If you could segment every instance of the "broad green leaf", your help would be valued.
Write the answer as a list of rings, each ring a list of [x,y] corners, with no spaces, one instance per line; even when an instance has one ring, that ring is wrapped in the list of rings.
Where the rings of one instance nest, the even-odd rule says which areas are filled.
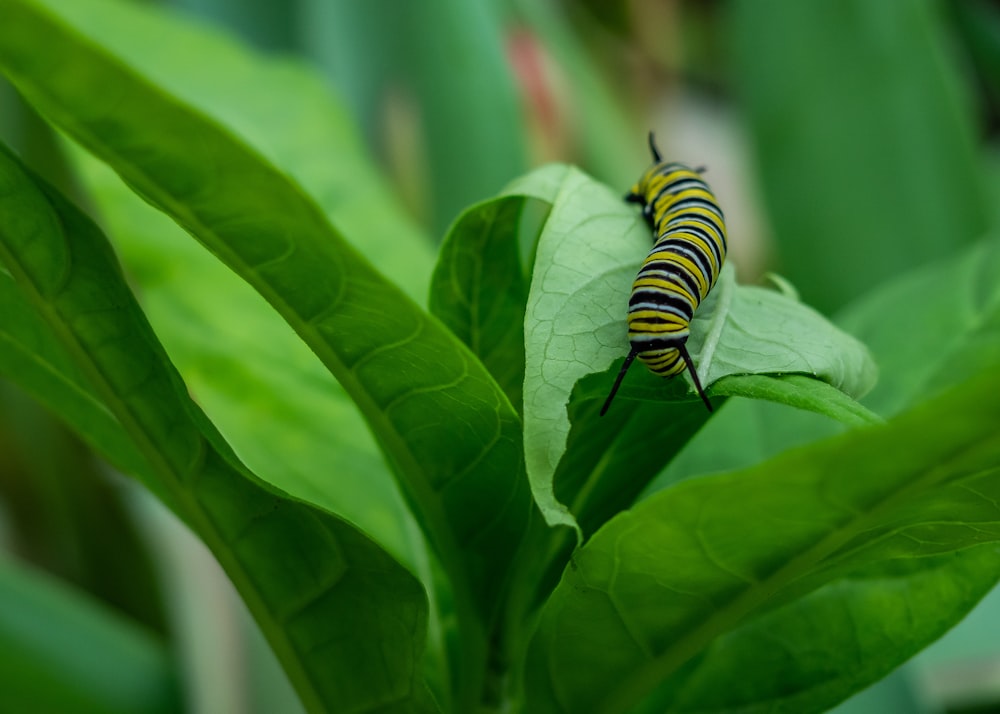
[[[570,424],[566,406],[576,382],[594,372],[606,373],[602,398],[611,384],[617,360],[628,352],[625,321],[630,286],[650,245],[649,230],[636,213],[611,191],[572,168],[550,165],[507,187],[508,194],[534,196],[553,204],[538,245],[525,318],[525,374],[524,407],[526,464],[537,503],[550,524],[576,525],[573,516],[553,493],[553,475],[566,448]],[[719,281],[692,321],[689,349],[710,395],[712,383],[728,375],[800,373],[817,377],[853,397],[865,393],[874,382],[875,368],[863,345],[825,321],[818,313],[780,293],[736,284],[730,267],[724,269]],[[612,409],[628,409],[628,398],[657,399],[682,397],[681,380],[663,381],[639,367],[630,372]],[[797,405],[824,404],[822,398],[807,401],[796,395],[791,401]],[[788,391],[772,390],[765,395],[786,398]]]
[[[35,0],[70,21],[72,25],[177,98],[213,117],[294,179],[309,193],[347,240],[414,300],[424,301],[433,264],[433,244],[403,212],[364,151],[360,136],[345,110],[322,77],[297,61],[257,55],[215,30],[191,22],[169,9],[112,0]]]
[[[182,229],[146,203],[104,165],[79,150],[69,153],[128,271],[138,284],[143,307],[169,354],[200,403],[243,460],[264,479],[289,493],[351,519],[430,583],[423,544],[375,441],[348,397],[316,357],[255,291],[183,234]],[[430,243],[405,220],[358,148],[358,140],[345,115],[318,78],[293,62],[258,57],[207,29],[186,23],[172,13],[120,3],[88,1],[58,4],[90,34],[190,103],[211,112],[302,183],[359,249],[413,297],[422,301],[430,267]]]
[[[526,198],[505,197],[471,207],[459,217],[443,243],[432,280],[429,304],[431,312],[437,317],[478,356],[516,408],[521,408],[524,374],[524,343],[523,320],[528,288],[528,278],[522,267],[520,226]],[[537,235],[525,241],[534,245]]]
[[[164,713],[179,711],[182,703],[177,674],[166,647],[149,633],[101,606],[81,592],[51,580],[3,557],[0,561],[0,671],[4,684],[0,691],[0,709],[11,712],[101,712],[127,714],[135,712]]]
[[[78,156],[77,163],[131,274],[141,288],[141,303],[164,346],[199,403],[246,464],[264,480],[294,496],[339,515],[361,528],[418,576],[429,590],[434,583],[425,542],[370,432],[349,398],[314,354],[256,292],[199,245],[189,240],[167,217],[139,199],[104,164]],[[428,653],[440,657],[434,594],[430,590],[432,638]],[[432,669],[444,666],[437,660],[426,665]]]
[[[214,123],[164,93],[27,0],[0,0],[0,67],[41,112],[110,165],[142,196],[173,218],[265,297],[310,347],[351,396],[382,445],[453,583],[466,651],[474,653],[462,660],[475,673],[485,644],[480,624],[491,620],[530,511],[530,498],[521,484],[520,422],[514,409],[478,360],[452,335],[365,262],[326,221],[319,209],[274,167]],[[35,50],[43,41],[52,48],[43,56]],[[461,683],[475,691],[478,685],[471,676]]]
[[[801,598],[838,578],[917,576],[946,562],[946,556],[1000,539],[1000,403],[980,397],[1000,391],[1000,377],[995,372],[978,378],[882,426],[859,430],[785,454],[749,470],[688,481],[654,495],[609,522],[578,552],[544,611],[528,662],[528,702],[539,711],[626,712],[669,678],[676,677],[672,687],[681,688],[693,671],[710,664],[728,676],[713,676],[715,687],[746,674],[750,648],[725,649],[719,637],[754,626],[761,615],[780,619],[755,632],[782,632],[790,656],[802,658],[794,681],[761,678],[750,702],[740,700],[752,686],[715,694],[730,707],[753,704],[747,712],[764,711],[773,700],[820,677],[840,679],[796,711],[819,711],[880,676],[946,629],[952,622],[907,623],[919,632],[899,644],[890,636],[875,642],[850,639],[875,662],[867,668],[849,667],[859,659],[854,650],[845,650],[839,621],[831,616],[847,600],[814,595],[827,614]],[[937,606],[955,616],[954,599],[969,607],[985,591],[978,585],[941,591],[942,581],[931,578],[927,587],[941,598],[920,596],[910,604],[924,610]],[[874,624],[898,608],[898,599],[883,597],[865,617]],[[1000,573],[996,552],[983,550],[979,562]],[[810,627],[781,618],[779,606],[790,608]],[[866,589],[865,597],[874,597],[879,589]]]
[[[109,415],[102,428],[115,424],[126,436],[104,442],[112,445],[128,439],[143,462],[138,474],[203,540],[231,577],[310,711],[370,711],[394,702],[400,711],[434,711],[426,689],[418,677],[426,624],[426,598],[418,582],[373,542],[345,522],[266,486],[242,465],[189,397],[128,289],[108,244],[93,224],[51,189],[37,184],[4,149],[0,154],[0,262],[37,315],[32,324],[21,309],[14,324],[4,323],[29,359],[37,342],[43,359],[61,348],[63,355],[32,371],[23,385],[71,423],[103,408]],[[69,374],[57,369],[68,361],[77,368]],[[14,294],[5,291],[4,300],[13,301]]]
[[[936,5],[931,2],[881,3],[858,0],[830,4],[780,0],[741,0],[731,4],[732,85],[741,93],[760,168],[763,192],[779,246],[782,270],[801,289],[804,300],[829,312],[897,273],[945,256],[979,238],[988,225],[988,206],[974,149],[973,123],[966,98],[961,97],[958,72],[945,50],[947,40],[936,27]]]
[[[369,533],[402,562],[427,577],[423,542],[374,440],[350,399],[314,354],[252,288],[187,236],[168,218],[138,198],[114,173],[98,161],[77,156],[77,165],[131,276],[139,286],[142,306],[170,356],[201,405],[243,461],[263,479],[289,493],[345,517]]]
[[[718,638],[709,648],[705,656],[666,682],[632,714],[731,712],[735,709],[750,714],[766,714],[777,710],[802,713],[827,711],[829,707],[888,674],[893,668],[949,630],[993,587],[1000,572],[1000,561],[994,545],[990,544],[919,560],[911,567],[896,560],[834,581],[807,596],[755,618],[733,632]]]

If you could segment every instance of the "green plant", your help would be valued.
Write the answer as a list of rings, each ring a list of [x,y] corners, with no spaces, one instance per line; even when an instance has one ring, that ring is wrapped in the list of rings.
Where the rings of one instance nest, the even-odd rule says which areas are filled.
[[[638,369],[628,376],[612,413],[596,417],[623,354],[625,296],[649,232],[618,194],[570,166],[545,166],[461,214],[435,262],[418,233],[398,214],[317,81],[298,67],[257,62],[210,36],[102,2],[56,3],[69,22],[30,0],[0,0],[0,69],[45,118],[98,159],[69,147],[70,161],[143,293],[140,309],[103,234],[89,218],[5,149],[0,156],[0,370],[73,427],[117,468],[139,479],[204,541],[232,579],[309,711],[499,711],[552,712],[821,710],[876,680],[953,625],[996,582],[1000,445],[996,366],[1000,361],[1000,252],[991,243],[977,246],[929,275],[909,275],[857,305],[844,322],[878,348],[903,334],[933,337],[922,359],[884,359],[880,413],[894,414],[918,392],[935,398],[885,422],[853,400],[871,388],[875,367],[862,344],[789,295],[737,284],[728,270],[693,322],[693,351],[709,393],[790,404],[858,428],[744,468],[695,479],[691,470],[654,479],[710,418],[682,379],[664,382]],[[224,127],[199,111],[216,84],[174,86],[170,70],[206,44],[205,55],[230,66],[234,96],[272,90],[300,108],[295,145],[255,136],[253,126]],[[777,432],[799,428],[789,409],[765,411],[754,423]],[[740,437],[717,433],[709,449],[741,451]],[[320,147],[335,148],[320,161],[342,163],[332,174],[315,168]],[[177,41],[160,46],[148,41],[166,25]],[[728,406],[705,430],[732,428]],[[920,330],[902,319],[918,311]]]

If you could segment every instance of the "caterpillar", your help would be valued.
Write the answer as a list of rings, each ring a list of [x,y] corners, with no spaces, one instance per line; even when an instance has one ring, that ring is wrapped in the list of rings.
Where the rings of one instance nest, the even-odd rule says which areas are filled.
[[[630,350],[600,413],[602,417],[607,412],[629,367],[637,356],[654,373],[664,377],[671,377],[689,369],[697,392],[710,412],[713,408],[702,387],[686,345],[689,335],[689,326],[695,311],[715,284],[726,255],[726,233],[723,213],[710,189],[701,176],[703,168],[692,169],[680,163],[663,161],[650,131],[648,139],[653,162],[625,197],[626,202],[641,204],[643,216],[653,232],[654,246],[645,259],[632,286],[627,319]]]

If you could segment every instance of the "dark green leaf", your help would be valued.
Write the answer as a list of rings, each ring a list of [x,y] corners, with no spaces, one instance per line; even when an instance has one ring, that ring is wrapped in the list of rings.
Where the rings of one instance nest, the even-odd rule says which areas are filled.
[[[351,525],[262,484],[239,461],[188,396],[124,282],[111,250],[94,225],[51,189],[37,184],[5,149],[0,154],[0,261],[21,292],[3,295],[12,304],[17,296],[36,311],[35,322],[27,322],[27,311],[17,309],[18,321],[6,326],[29,359],[37,342],[43,358],[61,349],[64,354],[41,369],[32,369],[23,385],[72,423],[104,408],[108,414],[100,430],[119,429],[126,436],[103,440],[102,446],[131,441],[142,462],[137,475],[201,537],[234,582],[278,656],[309,711],[369,711],[393,701],[401,711],[434,711],[419,671],[426,626],[426,599],[418,581]],[[77,368],[64,374],[57,367],[68,362]]]
[[[0,66],[38,109],[110,165],[148,201],[166,212],[262,294],[312,349],[355,401],[386,453],[453,582],[469,656],[462,661],[475,673],[485,644],[479,623],[491,620],[530,511],[530,500],[521,480],[520,421],[506,397],[479,362],[458,340],[365,262],[326,221],[317,206],[271,165],[215,124],[169,96],[26,0],[0,0]],[[36,50],[43,42],[52,49],[43,55]],[[474,690],[478,687],[471,677],[461,682]]]
[[[867,653],[862,658],[844,644],[843,627],[830,611],[859,604],[818,594],[811,601],[803,596],[840,577],[870,577],[876,586],[865,590],[866,618],[874,626],[899,608],[896,596],[876,599],[885,577],[918,578],[946,562],[946,555],[1000,539],[1000,402],[980,398],[1000,391],[1000,377],[995,372],[979,378],[880,427],[859,430],[784,455],[746,471],[692,480],[658,493],[607,523],[575,556],[544,612],[527,667],[529,701],[541,711],[625,712],[671,676],[676,692],[706,657],[719,656],[711,682],[696,683],[701,693],[714,685],[727,706],[762,711],[785,692],[810,686],[819,677],[836,679],[792,709],[818,712],[885,673],[953,623],[930,618],[908,639],[848,640]],[[802,666],[793,681],[774,678],[734,690],[727,700],[724,683],[747,675],[746,645],[727,651],[719,637],[753,625],[765,613],[774,619],[762,631],[784,632],[784,647]],[[922,611],[935,607],[957,619],[984,591],[980,582],[948,591],[940,579],[928,578],[927,591],[909,603]],[[1000,573],[995,551],[980,551],[979,562]],[[965,562],[965,579],[974,570]]]
[[[443,244],[431,284],[430,310],[477,355],[503,389],[511,403],[520,410],[524,375],[524,343],[523,320],[528,288],[528,280],[522,267],[520,228],[525,199],[520,197],[505,197],[469,208],[453,226]],[[535,239],[523,241],[533,246]]]
[[[633,714],[732,712],[735,708],[748,714],[764,714],[778,710],[801,713],[826,711],[828,707],[889,673],[913,652],[919,651],[952,627],[992,588],[1000,572],[1000,559],[993,544],[919,560],[913,567],[893,562],[834,581],[798,600],[759,617],[712,643],[705,656],[668,681]]]
[[[414,300],[424,301],[434,256],[432,243],[402,211],[382,178],[376,172],[346,111],[330,93],[326,80],[305,66],[290,60],[256,55],[219,33],[188,21],[168,9],[113,0],[42,0],[38,4],[48,7],[168,92],[209,115],[290,176],[307,191],[350,243]]]

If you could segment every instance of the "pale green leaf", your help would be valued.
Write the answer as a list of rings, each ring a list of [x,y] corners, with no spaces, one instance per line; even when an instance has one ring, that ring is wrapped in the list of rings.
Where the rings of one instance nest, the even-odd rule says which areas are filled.
[[[564,452],[570,427],[567,405],[576,382],[589,374],[608,371],[607,388],[613,375],[611,367],[628,352],[625,320],[631,283],[652,242],[648,228],[635,211],[609,189],[569,166],[547,166],[514,183],[506,193],[534,196],[553,204],[538,244],[525,318],[525,370],[524,407],[526,463],[535,498],[549,523],[575,526],[574,516],[554,497],[552,477]],[[702,305],[692,322],[689,348],[709,395],[712,383],[729,375],[762,374],[801,374],[813,376],[853,397],[861,396],[874,384],[875,367],[864,346],[829,323],[815,311],[783,294],[759,288],[736,285],[732,270],[725,267],[715,288]],[[624,381],[613,410],[628,409],[627,399],[676,399],[678,389],[636,367]],[[823,406],[824,401],[794,398],[795,406]],[[789,392],[774,390],[764,395],[783,400]]]

